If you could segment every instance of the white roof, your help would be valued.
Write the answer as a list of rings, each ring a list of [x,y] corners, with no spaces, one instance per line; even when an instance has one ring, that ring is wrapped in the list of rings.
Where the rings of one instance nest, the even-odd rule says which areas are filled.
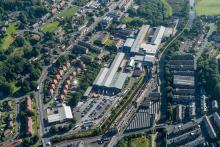
[[[132,47],[133,43],[134,43],[135,39],[131,38],[127,38],[124,44],[124,47]]]
[[[128,76],[128,74],[124,73],[119,73],[117,72],[112,82],[110,87],[119,88],[117,89],[122,89],[126,80]]]
[[[137,53],[139,51],[141,43],[143,42],[146,35],[150,27],[149,25],[143,25],[140,30],[134,43],[133,44],[132,49],[131,47],[131,52]]]
[[[58,113],[54,114],[55,113],[51,114],[48,114],[48,122],[50,123],[55,122],[62,121],[66,119],[72,119],[73,117],[72,112],[70,106],[66,106],[65,104],[62,104],[62,106],[57,108],[58,109]]]
[[[135,63],[134,59],[131,58],[131,59],[128,65],[131,67],[133,67]]]
[[[155,61],[155,56],[153,55],[144,55],[146,56],[142,55],[135,55],[132,59],[136,60],[134,61],[143,62],[147,62],[154,63]]]
[[[143,52],[145,52],[145,54],[155,55],[158,49],[158,45],[155,45],[147,44],[144,43],[140,45],[142,46],[140,47]]]
[[[94,82],[93,81],[93,85],[103,86],[107,87],[111,87],[112,84],[111,84],[114,79],[118,69],[121,63],[122,62],[125,55],[124,53],[118,53],[115,58],[110,67],[111,68],[102,68],[99,73]]]
[[[157,27],[155,32],[152,38],[151,43],[151,44],[156,45],[160,45],[160,44],[162,40],[163,35],[165,31],[165,27],[161,26]]]

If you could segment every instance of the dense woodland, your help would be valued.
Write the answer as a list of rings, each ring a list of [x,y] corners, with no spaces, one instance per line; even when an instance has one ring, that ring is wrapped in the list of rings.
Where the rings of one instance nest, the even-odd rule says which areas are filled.
[[[0,78],[0,98],[6,96],[10,96],[13,94],[17,95],[20,94],[28,92],[32,90],[36,89],[37,85],[36,81],[39,77],[41,73],[41,66],[38,62],[34,62],[30,63],[26,61],[25,60],[25,59],[21,57],[15,56],[16,57],[11,57],[3,61],[0,61],[0,73],[1,71]],[[13,93],[16,89],[17,93]]]
[[[220,92],[220,84],[219,63],[219,59],[218,61],[215,57],[208,55],[204,55],[199,59],[198,64],[198,66],[197,70],[199,83],[198,83],[201,87],[205,88],[205,89],[211,97],[218,100],[219,102]]]
[[[18,11],[22,12],[22,17],[24,17],[30,19],[38,18],[44,15],[47,11],[46,7],[42,4],[41,0],[1,0],[0,3],[0,20],[4,19],[8,20],[7,19],[6,15],[7,17],[8,12],[13,12]]]
[[[148,22],[150,24],[156,24],[162,22],[166,18],[169,16],[166,16],[167,12],[167,9],[163,3],[159,0],[147,0],[149,1],[143,0],[135,0],[136,4],[137,4],[140,6],[136,9],[132,7],[128,10],[128,13],[131,15],[129,16],[145,18]]]

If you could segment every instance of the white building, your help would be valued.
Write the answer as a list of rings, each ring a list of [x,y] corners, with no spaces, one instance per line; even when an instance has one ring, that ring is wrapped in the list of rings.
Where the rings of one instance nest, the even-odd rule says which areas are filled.
[[[56,110],[54,110],[48,109],[47,111],[48,123],[61,122],[65,121],[69,119],[73,119],[72,111],[71,110],[70,106],[65,106],[67,105],[63,104],[62,105],[56,108]]]

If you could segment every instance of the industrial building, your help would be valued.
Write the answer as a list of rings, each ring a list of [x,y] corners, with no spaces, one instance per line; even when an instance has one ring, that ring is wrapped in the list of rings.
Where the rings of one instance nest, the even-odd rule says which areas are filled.
[[[218,113],[216,111],[213,115],[213,119],[215,124],[217,125],[218,129],[220,129],[220,117]]]
[[[164,26],[160,26],[155,29],[151,29],[149,25],[143,25],[140,29],[135,39],[129,37],[125,42],[123,48],[123,52],[124,52],[133,58],[136,62],[140,62],[144,64],[142,65],[150,66],[150,67],[154,65],[156,60],[156,56],[159,48],[163,39],[164,33],[166,29]],[[150,35],[152,31],[150,30],[153,30],[153,34],[152,36],[148,36],[148,32]],[[150,39],[149,43],[148,44],[148,40]]]
[[[161,43],[164,33],[166,28],[164,26],[160,26],[158,27],[157,27],[155,32],[151,40],[151,43],[150,44],[159,46]]]
[[[180,54],[172,57],[172,58],[169,62],[173,76],[173,80],[174,98],[173,100],[175,104],[176,103],[180,104],[189,105],[190,103],[195,101],[195,72],[196,66],[194,58],[194,56],[189,54]]]
[[[128,53],[129,53],[134,43],[135,39],[131,38],[127,38],[124,44],[123,48],[123,52]]]
[[[114,95],[120,92],[121,91],[128,76],[126,73],[118,72],[118,70],[124,58],[125,54],[123,53],[118,53],[115,58],[114,60],[109,68],[102,68],[99,73],[94,82],[93,83],[93,91],[99,93],[107,95]]]
[[[174,86],[179,88],[180,87],[194,87],[195,85],[195,80],[193,76],[186,76],[174,75],[174,83],[173,81]]]
[[[132,59],[136,62],[139,62],[143,64],[144,65],[152,67],[155,63],[156,61],[155,56],[151,55],[136,55],[133,57],[130,58]]]
[[[217,136],[215,131],[208,117],[206,115],[203,119],[205,126],[209,136],[211,139],[215,139]]]
[[[72,111],[71,110],[70,106],[65,106],[67,105],[63,104],[61,106],[56,108],[56,110],[47,109],[49,110],[47,110],[48,122],[49,123],[61,122],[65,121],[69,119],[73,119]]]
[[[148,25],[143,25],[140,30],[134,42],[130,51],[132,55],[134,55],[139,52],[140,47],[144,40],[146,36],[148,31],[149,31],[150,26]]]

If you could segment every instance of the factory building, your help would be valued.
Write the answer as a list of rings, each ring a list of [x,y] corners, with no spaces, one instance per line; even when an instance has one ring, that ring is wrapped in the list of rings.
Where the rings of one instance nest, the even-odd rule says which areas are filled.
[[[128,76],[126,73],[118,72],[118,70],[124,58],[125,54],[123,53],[118,53],[115,58],[110,67],[108,68],[102,68],[99,73],[94,82],[93,83],[93,91],[99,93],[107,95],[114,95],[118,93],[123,89],[125,81],[126,81]]]
[[[213,115],[213,119],[215,124],[217,125],[218,129],[220,129],[220,117],[218,113],[216,111]]]
[[[211,139],[215,139],[217,136],[215,131],[208,117],[206,115],[203,120],[207,131],[209,136]]]
[[[124,44],[123,48],[123,52],[128,53],[130,52],[135,40],[136,39],[131,38],[127,38]]]
[[[138,53],[141,45],[144,40],[146,36],[148,31],[149,31],[150,26],[148,25],[143,25],[140,30],[132,46],[131,51],[130,51],[132,55],[134,55]]]
[[[153,66],[155,63],[156,59],[156,55],[157,53],[163,38],[164,33],[166,28],[164,26],[160,26],[156,28],[152,36],[151,36],[147,36],[148,32],[150,32],[150,26],[148,25],[143,25],[140,29],[138,34],[136,38],[135,39],[131,38],[127,38],[127,39],[124,45],[123,50],[125,53],[130,55],[136,62],[140,62],[147,66]],[[147,42],[147,38],[150,37],[150,39],[151,39],[149,43]]]
[[[142,63],[144,65],[152,67],[155,63],[156,61],[155,56],[151,55],[136,55],[133,57],[130,58],[132,59],[136,62]]]
[[[160,45],[164,34],[166,28],[164,26],[160,26],[158,27],[157,27],[155,32],[151,40],[151,43],[150,44],[158,46]]]

